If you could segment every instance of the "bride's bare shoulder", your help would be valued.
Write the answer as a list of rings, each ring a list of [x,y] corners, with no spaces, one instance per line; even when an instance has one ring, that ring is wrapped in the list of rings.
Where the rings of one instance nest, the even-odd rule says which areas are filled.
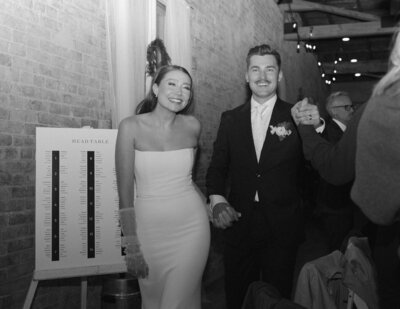
[[[195,116],[191,115],[180,115],[186,129],[187,129],[190,131],[195,133],[196,135],[200,133],[201,129],[201,124],[200,122]]]
[[[138,115],[133,115],[125,118],[120,122],[119,127],[121,129],[138,129],[145,121],[146,123],[147,115],[145,114],[140,114]]]
[[[185,124],[186,125],[191,127],[195,129],[199,129],[201,126],[200,122],[195,116],[191,115],[180,115],[181,118]]]

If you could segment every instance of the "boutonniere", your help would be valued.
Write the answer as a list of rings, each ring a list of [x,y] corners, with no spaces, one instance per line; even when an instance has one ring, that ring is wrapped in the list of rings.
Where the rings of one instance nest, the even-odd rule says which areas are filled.
[[[270,125],[271,133],[272,135],[275,134],[277,135],[280,141],[281,141],[287,137],[287,136],[291,135],[292,131],[290,130],[291,124],[290,122],[283,122],[281,123],[280,123],[275,126]]]

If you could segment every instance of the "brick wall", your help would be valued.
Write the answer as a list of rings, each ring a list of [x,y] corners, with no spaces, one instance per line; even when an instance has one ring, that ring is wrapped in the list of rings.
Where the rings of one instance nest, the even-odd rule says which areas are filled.
[[[1,0],[0,5],[0,308],[21,308],[31,279],[34,266],[34,239],[35,131],[36,126],[69,127],[78,127],[89,125],[95,128],[111,128],[111,120],[109,101],[110,92],[107,63],[105,9],[103,0]],[[76,299],[79,305],[79,283],[72,280],[40,282],[33,308],[54,308],[66,306],[71,299]],[[77,295],[71,298],[70,294]]]

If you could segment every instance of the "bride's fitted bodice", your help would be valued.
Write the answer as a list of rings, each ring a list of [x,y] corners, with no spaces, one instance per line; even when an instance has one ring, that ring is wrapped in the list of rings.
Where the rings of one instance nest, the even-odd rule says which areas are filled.
[[[194,163],[195,151],[193,147],[168,151],[145,151],[135,150],[134,171],[135,175],[136,195],[134,206],[137,226],[137,235],[140,242],[143,255],[149,267],[149,276],[145,279],[139,278],[139,282],[143,309],[175,309],[180,308],[201,309],[201,282],[209,251],[210,235],[210,229],[205,204],[201,196],[197,191],[192,180],[192,168]]]
[[[194,159],[194,148],[185,148],[183,149],[164,151],[143,151],[135,150],[135,170],[136,196],[139,198],[160,198],[183,195],[194,190],[192,183],[192,170]]]

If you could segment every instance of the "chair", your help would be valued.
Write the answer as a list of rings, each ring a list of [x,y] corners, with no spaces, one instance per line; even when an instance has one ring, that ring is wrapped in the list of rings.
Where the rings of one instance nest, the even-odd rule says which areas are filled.
[[[298,278],[295,292],[294,301],[310,309],[350,309],[354,308],[361,309],[379,309],[375,273],[367,237],[350,237],[344,253],[338,250],[334,251],[327,255],[307,263],[302,268]]]

